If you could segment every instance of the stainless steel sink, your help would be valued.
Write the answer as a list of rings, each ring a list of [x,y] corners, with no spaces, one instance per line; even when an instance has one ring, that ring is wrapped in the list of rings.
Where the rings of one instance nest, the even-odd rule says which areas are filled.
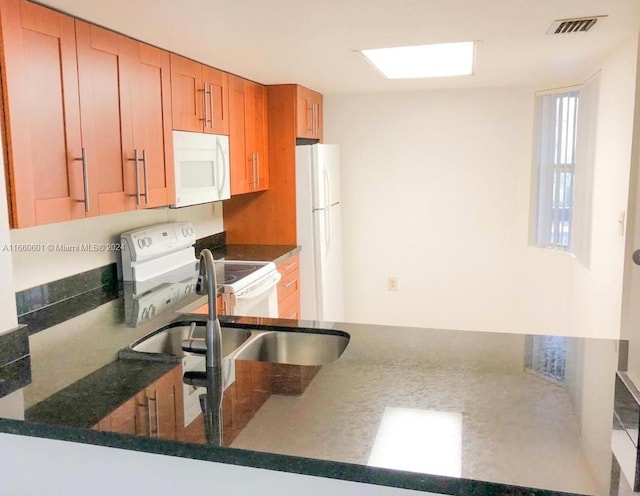
[[[251,360],[287,364],[314,366],[326,364],[335,361],[341,356],[348,344],[350,337],[345,333],[322,333],[303,331],[274,331],[236,327],[221,327],[222,339],[222,356],[227,360]],[[185,355],[191,355],[182,351],[182,341],[188,338],[205,338],[206,321],[180,321],[171,323],[135,341],[129,346],[119,352],[119,358],[138,359],[145,359],[157,361],[180,362]]]
[[[188,337],[199,338],[204,338],[205,328],[205,322],[176,322],[163,327],[135,341],[127,349],[120,351],[120,357],[129,358],[136,358],[167,359],[173,361],[179,361],[185,354],[181,347],[182,341]],[[222,327],[222,356],[225,357],[233,352],[252,336],[251,330],[242,328],[236,328]]]
[[[248,360],[263,361],[275,363],[314,366],[326,364],[335,361],[341,356],[349,342],[348,335],[325,334],[305,332],[267,331],[258,334],[244,344],[232,355],[235,360]]]

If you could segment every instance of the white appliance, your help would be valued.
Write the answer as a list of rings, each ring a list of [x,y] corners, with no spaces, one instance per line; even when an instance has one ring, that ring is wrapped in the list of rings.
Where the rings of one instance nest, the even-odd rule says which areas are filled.
[[[218,201],[230,198],[230,183],[229,136],[191,132],[173,131],[174,160],[176,191],[176,201],[173,207],[181,207],[198,204]]]
[[[120,280],[130,283],[132,295],[130,309],[127,309],[127,321],[133,326],[156,316],[161,310],[174,307],[179,300],[193,293],[198,273],[198,261],[195,256],[194,244],[196,240],[195,230],[190,222],[176,222],[148,226],[121,234],[121,262],[118,267]],[[278,318],[277,285],[281,277],[273,262],[216,260],[215,264],[218,292],[223,294],[224,314],[229,315]]]
[[[300,255],[300,280],[301,302],[300,315],[302,319],[337,321],[344,320],[341,225],[339,149],[337,145],[316,144],[296,146],[297,243],[302,247]]]
[[[120,277],[123,281],[134,281],[138,283],[142,283],[169,272],[184,267],[193,267],[196,260],[193,246],[196,240],[195,230],[190,222],[177,222],[152,225],[127,232],[121,234],[121,264],[119,265]]]
[[[240,261],[216,261],[216,273],[218,285],[223,285],[223,314],[229,315],[278,318],[278,306],[277,285],[281,278],[281,274],[277,270],[274,262]]]

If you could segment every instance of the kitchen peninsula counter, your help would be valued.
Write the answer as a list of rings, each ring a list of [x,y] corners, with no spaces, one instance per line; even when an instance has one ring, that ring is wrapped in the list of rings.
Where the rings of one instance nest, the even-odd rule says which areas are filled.
[[[0,419],[0,432],[65,440],[169,455],[447,494],[609,494],[612,487],[617,495],[619,470],[611,457],[611,426],[618,343],[610,340],[535,337],[523,335],[407,328],[357,324],[241,318],[226,318],[228,325],[262,329],[300,330],[349,334],[351,340],[339,360],[325,365],[301,395],[271,394],[227,446],[209,446],[205,437],[179,441],[104,431],[95,427],[97,419],[162,375],[180,365],[141,360],[118,359],[118,350],[177,316],[165,315],[134,329],[124,326],[122,298],[30,337],[32,383],[24,389],[26,421]],[[552,358],[563,361],[563,377],[550,377],[538,367],[540,360]],[[95,402],[91,408],[74,408],[83,396]],[[119,373],[127,390],[116,395]],[[55,414],[75,409],[72,421],[70,414]]]

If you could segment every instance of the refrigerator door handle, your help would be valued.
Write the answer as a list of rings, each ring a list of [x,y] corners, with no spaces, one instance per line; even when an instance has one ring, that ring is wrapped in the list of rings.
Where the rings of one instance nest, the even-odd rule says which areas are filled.
[[[325,237],[325,248],[328,253],[331,241],[331,214],[330,210],[331,202],[331,190],[330,192],[331,183],[330,179],[329,172],[326,166],[323,169],[323,175],[325,183],[325,205],[326,209],[325,216],[325,228],[326,232]]]
[[[330,248],[331,240],[331,209],[327,208],[325,212],[326,231],[326,235],[325,248],[327,253],[327,255]]]
[[[323,175],[325,186],[325,199],[324,206],[328,208],[331,204],[331,182],[329,172],[326,166],[324,166],[323,169]]]

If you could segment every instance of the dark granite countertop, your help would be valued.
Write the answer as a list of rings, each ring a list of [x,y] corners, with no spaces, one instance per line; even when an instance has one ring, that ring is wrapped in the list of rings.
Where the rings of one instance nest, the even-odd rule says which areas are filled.
[[[0,419],[0,431],[87,443],[447,494],[617,494],[617,463],[612,464],[611,445],[614,388],[617,363],[616,341],[425,329],[354,324],[242,318],[223,318],[223,325],[255,331],[276,330],[350,335],[350,342],[340,358],[319,368],[246,361],[228,361],[223,407],[223,446],[211,446],[199,410],[186,410],[187,395],[196,389],[181,382],[184,369],[195,365],[184,360],[158,361],[118,358],[118,351],[177,316],[174,310],[136,328],[126,327],[122,297],[30,337],[32,383],[24,388],[25,420]],[[129,402],[137,418],[135,425],[118,415]],[[282,384],[294,385],[309,376],[313,379],[299,390],[282,388]],[[163,393],[160,383],[169,381],[171,393]],[[203,318],[183,313],[181,320]]]
[[[293,245],[249,245],[229,244],[213,250],[214,258],[218,259],[223,258],[227,260],[256,261],[273,261],[276,265],[290,257],[296,254],[300,251],[300,247]]]

